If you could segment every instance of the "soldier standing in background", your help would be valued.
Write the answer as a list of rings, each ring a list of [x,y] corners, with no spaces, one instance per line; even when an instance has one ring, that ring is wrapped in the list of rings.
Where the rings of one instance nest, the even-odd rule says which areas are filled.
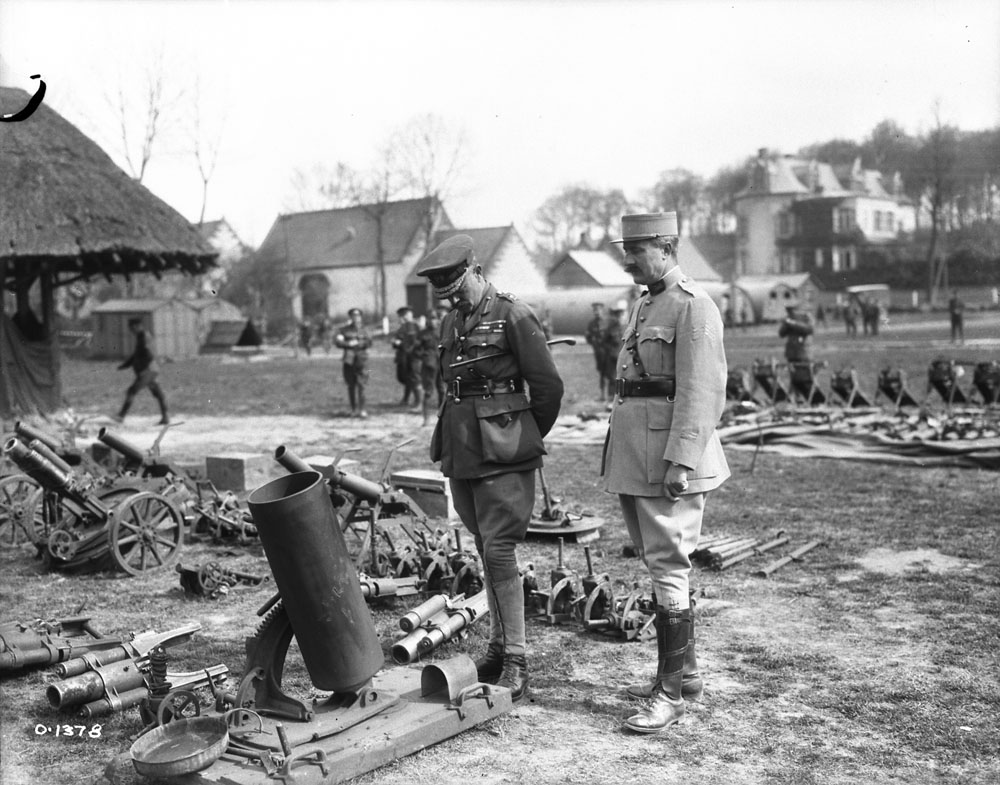
[[[343,376],[348,389],[348,394],[352,417],[357,416],[363,419],[368,417],[365,407],[365,387],[368,377],[367,362],[369,349],[372,343],[372,338],[363,324],[363,315],[361,309],[355,307],[349,310],[350,323],[342,328],[336,335],[335,342],[337,347],[344,349],[343,360]]]
[[[428,424],[431,405],[431,390],[436,392],[436,405],[439,409],[442,404],[445,391],[444,383],[440,371],[440,365],[438,356],[441,338],[441,326],[443,317],[446,312],[440,309],[433,309],[427,314],[425,327],[420,331],[418,343],[418,353],[420,357],[420,366],[421,386],[423,391],[422,410],[424,426]]]
[[[810,316],[799,304],[786,305],[786,317],[779,327],[779,337],[785,338],[785,347],[784,352],[792,381],[809,388],[813,382],[812,351],[812,336],[815,330]]]
[[[644,709],[624,720],[624,728],[641,733],[661,733],[682,718],[685,712],[684,697],[693,699],[703,691],[694,652],[694,618],[689,591],[690,555],[698,543],[707,495],[731,476],[716,429],[724,407],[727,376],[721,313],[706,291],[677,267],[678,224],[675,212],[622,216],[624,267],[636,283],[649,289],[632,304],[617,361],[616,391],[602,465],[605,491],[618,494],[624,520],[634,547],[641,554],[653,584],[657,607],[655,621],[658,657],[656,675],[652,682],[628,687],[628,695],[650,700]]]
[[[951,329],[951,343],[964,343],[964,314],[965,306],[963,301],[959,298],[957,290],[954,290],[949,301],[949,310]]]
[[[133,354],[117,367],[121,370],[131,367],[136,377],[126,392],[125,399],[119,412],[114,419],[119,422],[123,421],[132,405],[135,396],[146,387],[157,401],[161,411],[160,425],[168,425],[169,421],[166,398],[157,381],[158,369],[153,348],[153,336],[144,329],[142,319],[138,317],[128,319],[127,324],[135,339]]]
[[[401,321],[392,342],[395,352],[395,360],[397,380],[403,385],[404,391],[400,405],[407,406],[412,394],[416,408],[411,411],[420,413],[422,394],[419,361],[417,353],[420,328],[414,319],[413,309],[408,306],[402,306],[396,312]]]
[[[605,362],[605,350],[603,344],[603,334],[607,326],[608,321],[605,311],[605,305],[600,302],[592,302],[593,317],[587,325],[585,336],[586,341],[592,348],[599,380],[599,401],[604,402],[606,394],[610,397],[613,393],[609,387],[609,380],[606,375]]]
[[[516,545],[524,540],[535,503],[535,473],[542,466],[543,440],[558,416],[563,387],[537,315],[513,294],[499,292],[485,278],[475,258],[472,238],[456,234],[436,247],[416,266],[416,275],[428,277],[437,299],[450,301],[452,309],[443,320],[440,361],[447,394],[430,444],[431,461],[441,461],[441,470],[449,479],[455,509],[472,535],[482,562],[490,614],[490,639],[486,654],[476,662],[478,679],[510,689],[514,701],[524,698],[528,685],[523,586],[516,559]],[[451,367],[468,359],[478,360],[471,364]]]
[[[614,395],[614,382],[617,373],[616,369],[618,357],[627,323],[627,316],[628,306],[624,300],[619,300],[612,307],[610,311],[611,315],[600,338],[600,342],[602,354],[602,373],[607,382],[608,388],[608,410],[610,411],[613,405]]]

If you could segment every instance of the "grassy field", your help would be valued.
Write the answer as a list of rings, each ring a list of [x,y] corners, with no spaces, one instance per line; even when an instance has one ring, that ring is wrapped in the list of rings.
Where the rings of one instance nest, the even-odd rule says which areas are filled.
[[[699,594],[698,646],[706,683],[705,696],[669,736],[649,738],[623,734],[618,727],[633,705],[621,696],[621,687],[648,674],[656,651],[652,643],[626,643],[583,632],[574,625],[529,624],[532,695],[509,715],[358,779],[362,785],[408,785],[416,779],[444,783],[776,783],[780,785],[942,782],[983,785],[1000,782],[1000,540],[997,474],[978,470],[904,467],[834,460],[803,461],[734,451],[729,455],[734,477],[708,500],[705,532],[765,536],[783,528],[796,544],[818,538],[825,545],[766,579],[752,575],[765,556],[722,572],[696,568],[691,579]],[[427,429],[395,406],[399,394],[387,350],[373,360],[372,417],[364,427],[340,417],[347,405],[336,357],[276,358],[262,362],[198,360],[168,364],[162,376],[176,419],[236,414],[260,424],[262,445],[270,444],[266,418],[278,415],[308,416],[318,433],[377,472],[389,448],[412,436],[416,441],[400,449],[395,465],[426,466]],[[255,612],[270,590],[238,588],[216,602],[183,595],[174,572],[131,578],[102,574],[71,577],[43,571],[29,552],[1,551],[3,620],[88,614],[106,634],[199,622],[204,629],[190,644],[174,649],[171,669],[187,670],[224,662],[238,676],[244,660],[243,640],[257,626]],[[116,784],[134,780],[129,764],[121,756],[141,724],[135,710],[105,719],[99,739],[68,739],[36,734],[35,726],[60,720],[44,698],[47,674],[36,671],[0,682],[0,783],[106,783],[105,766]],[[878,370],[888,364],[905,369],[922,399],[928,362],[938,356],[978,362],[998,358],[1000,332],[995,312],[968,314],[965,347],[948,344],[946,322],[896,318],[880,338],[848,341],[837,326],[819,329],[815,356],[833,368],[854,366],[869,393]],[[622,554],[627,537],[617,520],[616,501],[598,489],[599,447],[569,444],[551,448],[545,473],[552,491],[608,520],[593,548],[596,572],[608,572],[621,586],[646,585],[642,565]],[[70,359],[63,368],[67,402],[78,416],[95,418],[115,411],[127,379],[109,364]],[[602,417],[587,346],[554,350],[567,386],[565,412]],[[772,325],[726,335],[731,367],[782,353]],[[260,547],[187,546],[185,564],[224,558],[227,566],[256,574],[267,569]],[[518,557],[534,564],[543,585],[557,558],[551,541],[528,540]],[[375,622],[386,648],[405,605],[375,607]],[[307,693],[312,689],[300,664],[290,654],[285,687]],[[469,637],[442,650],[440,656],[482,650],[483,631],[475,627]],[[135,421],[156,420],[155,403],[144,394],[137,400]],[[566,564],[582,575],[587,568],[579,545],[566,548]]]

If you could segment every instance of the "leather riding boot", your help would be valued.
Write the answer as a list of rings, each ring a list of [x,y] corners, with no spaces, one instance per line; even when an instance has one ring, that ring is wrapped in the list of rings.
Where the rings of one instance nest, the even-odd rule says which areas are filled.
[[[488,645],[486,653],[476,661],[478,681],[490,684],[496,684],[502,673],[504,648],[503,643],[503,633],[495,596],[490,583],[489,574],[484,561],[480,555],[484,584],[487,589],[487,600],[489,615],[489,625],[490,629]]]
[[[694,614],[695,604],[692,598],[690,610],[691,614],[690,640],[685,655],[682,682],[682,694],[685,700],[699,701],[702,696],[704,687],[697,663],[695,645],[695,629]],[[655,676],[650,682],[632,684],[625,688],[628,697],[641,700],[649,700],[657,681]]]
[[[485,654],[476,660],[477,677],[480,682],[491,684],[496,684],[502,675],[505,661],[502,642],[498,641],[490,641]]]
[[[499,581],[490,580],[490,588],[494,594],[497,607],[497,613],[502,633],[504,658],[503,669],[496,685],[510,689],[515,702],[526,695],[529,680],[525,657],[526,645],[526,633],[524,613],[524,592],[521,576]]]
[[[685,657],[690,637],[691,617],[690,608],[683,611],[657,611],[657,622],[658,671],[657,680],[647,707],[624,721],[624,727],[635,732],[651,734],[663,732],[682,718],[685,712],[685,706],[682,694],[682,683]]]
[[[502,673],[496,685],[510,690],[513,703],[519,701],[526,695],[529,682],[526,660],[523,655],[505,654]]]

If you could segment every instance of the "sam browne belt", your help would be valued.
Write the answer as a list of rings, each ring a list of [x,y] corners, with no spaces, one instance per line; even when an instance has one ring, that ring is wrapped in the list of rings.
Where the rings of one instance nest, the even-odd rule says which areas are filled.
[[[448,394],[456,400],[466,397],[477,395],[487,395],[524,392],[523,380],[519,379],[499,380],[471,380],[455,379],[448,384]]]
[[[615,378],[615,394],[620,397],[642,397],[675,396],[675,379],[671,377],[660,377],[662,378],[634,380],[619,378]]]

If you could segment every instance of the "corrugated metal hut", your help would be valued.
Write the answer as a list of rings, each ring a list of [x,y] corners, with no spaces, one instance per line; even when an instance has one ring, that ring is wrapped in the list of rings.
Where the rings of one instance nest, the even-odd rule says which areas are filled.
[[[814,309],[818,300],[818,287],[809,273],[782,275],[741,276],[735,284],[748,294],[754,309],[755,321],[778,321],[784,318],[786,306],[795,303]]]
[[[43,102],[27,120],[0,124],[0,156],[4,181],[0,193],[0,358],[0,417],[52,411],[62,405],[58,339],[54,318],[54,292],[58,287],[99,276],[159,275],[171,269],[194,275],[203,273],[215,263],[216,253],[181,215],[122,171],[96,143]],[[0,87],[0,113],[9,114],[22,110],[32,97],[23,89]]]
[[[202,343],[198,328],[198,314],[188,301],[175,299],[165,300],[110,300],[92,309],[94,327],[89,356],[93,359],[125,359],[133,352],[135,340],[128,328],[128,321],[133,318],[141,318],[145,329],[151,333],[155,341],[155,351],[158,358],[178,360],[197,356]]]

